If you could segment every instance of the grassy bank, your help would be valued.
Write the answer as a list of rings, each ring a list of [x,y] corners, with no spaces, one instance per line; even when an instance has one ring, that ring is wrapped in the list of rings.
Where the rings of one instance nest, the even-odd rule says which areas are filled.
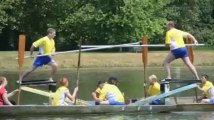
[[[81,67],[86,68],[94,68],[101,67],[99,68],[106,67],[140,67],[143,65],[142,62],[142,57],[141,53],[82,53],[81,62]],[[4,51],[6,52],[1,51],[0,54],[0,69],[11,70],[17,70],[18,68],[17,60],[15,59],[17,56],[17,52],[13,51]],[[195,58],[194,59],[194,64],[197,66],[214,66],[214,51],[195,50],[197,51],[194,51]],[[60,70],[61,69],[72,68],[76,68],[77,64],[78,54],[76,53],[67,53],[69,54],[65,54],[54,56],[54,59],[58,62]],[[148,53],[148,66],[162,67],[162,62],[167,54],[169,52],[165,51],[153,51]],[[32,65],[33,59],[29,58],[31,59],[25,59],[25,61],[24,68],[28,68]],[[174,66],[183,66],[183,64],[181,60],[180,59],[173,63]],[[29,55],[29,52],[26,52],[26,55]]]

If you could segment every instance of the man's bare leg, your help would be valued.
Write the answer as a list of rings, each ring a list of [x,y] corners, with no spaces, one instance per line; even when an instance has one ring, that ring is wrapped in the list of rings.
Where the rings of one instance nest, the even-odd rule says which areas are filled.
[[[109,101],[103,101],[99,102],[100,104],[101,105],[109,105]]]
[[[183,62],[186,64],[189,69],[194,75],[196,78],[197,79],[199,80],[200,79],[197,72],[195,67],[191,62],[189,58],[190,57],[184,57],[186,58],[182,58]]]
[[[203,99],[202,98],[201,103],[210,103],[210,99]]]
[[[21,81],[25,79],[26,77],[37,69],[38,68],[33,66],[32,68],[24,73],[21,78]]]
[[[56,62],[52,62],[47,65],[51,66],[51,76],[49,80],[53,81],[55,75],[57,71],[58,65]]]
[[[164,66],[165,72],[166,70],[167,75],[166,79],[171,79],[171,73],[170,68],[170,64],[174,59],[175,61],[175,59],[174,55],[170,52],[166,57],[163,64]]]

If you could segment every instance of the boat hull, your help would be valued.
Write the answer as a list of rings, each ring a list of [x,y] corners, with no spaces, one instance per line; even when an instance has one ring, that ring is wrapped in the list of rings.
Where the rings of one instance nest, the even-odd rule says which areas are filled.
[[[28,105],[8,106],[1,106],[0,109],[0,116],[28,116],[37,115],[41,116],[48,115],[58,115],[56,116],[64,115],[68,115],[87,114],[133,114],[131,113],[138,114],[148,114],[166,112],[178,112],[197,111],[204,111],[202,112],[209,111],[214,111],[214,104],[179,104],[177,105],[155,105],[135,106],[126,106],[128,105],[120,106],[82,106],[78,105],[74,106],[59,106],[39,105]]]
[[[38,115],[63,115],[82,114],[108,114],[127,113],[132,113],[147,114],[152,113],[167,112],[172,110],[176,108],[176,106],[172,105],[167,105],[147,106],[125,106],[127,105],[121,106],[56,106],[30,105],[20,105],[18,106],[4,106],[0,107],[0,116],[19,116]]]

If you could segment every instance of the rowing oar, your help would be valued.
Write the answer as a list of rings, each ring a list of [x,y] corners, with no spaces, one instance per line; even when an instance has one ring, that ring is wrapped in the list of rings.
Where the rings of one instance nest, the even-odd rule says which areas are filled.
[[[79,52],[78,57],[77,70],[77,77],[76,86],[79,87],[80,71],[81,57],[81,48],[82,42],[82,38],[80,38],[79,43]],[[76,96],[75,98],[74,105],[76,105],[76,102],[77,98]],[[75,95],[77,96],[77,94]]]
[[[187,50],[188,52],[189,58],[192,64],[193,64],[194,60],[194,57],[193,50],[192,46],[187,46]],[[192,44],[192,40],[191,39],[187,37],[186,42],[188,44]],[[194,89],[195,91],[196,103],[198,99],[197,88]]]
[[[26,39],[25,35],[19,35],[19,45],[18,52],[18,56],[19,60],[18,58],[19,70],[19,83],[21,83],[22,69],[22,68],[24,61],[25,47],[25,43]],[[17,103],[19,106],[20,102],[20,93],[21,95],[20,84],[19,86],[19,90],[17,99]]]
[[[147,96],[146,84],[147,86],[146,82],[147,84],[146,80],[147,82],[146,77],[146,71],[148,59],[148,47],[146,46],[142,46],[142,60],[144,68],[144,93],[145,99]],[[148,40],[146,36],[143,36],[142,41],[142,45],[147,45],[148,44]]]

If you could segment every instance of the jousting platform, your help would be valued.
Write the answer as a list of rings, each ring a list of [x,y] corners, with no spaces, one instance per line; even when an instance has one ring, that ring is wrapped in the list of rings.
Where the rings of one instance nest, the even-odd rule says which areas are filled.
[[[17,85],[19,85],[21,90],[32,93],[39,95],[44,96],[49,98],[49,105],[51,105],[53,96],[54,96],[55,91],[56,93],[57,84],[56,82],[48,80],[29,80],[25,81],[22,81],[20,85],[18,80],[17,83]],[[76,99],[76,104],[79,105],[92,105],[88,102],[80,99]],[[48,86],[48,91],[40,90],[41,89],[31,88],[36,86]],[[68,103],[72,103],[74,102],[69,99],[67,97],[65,101]]]

